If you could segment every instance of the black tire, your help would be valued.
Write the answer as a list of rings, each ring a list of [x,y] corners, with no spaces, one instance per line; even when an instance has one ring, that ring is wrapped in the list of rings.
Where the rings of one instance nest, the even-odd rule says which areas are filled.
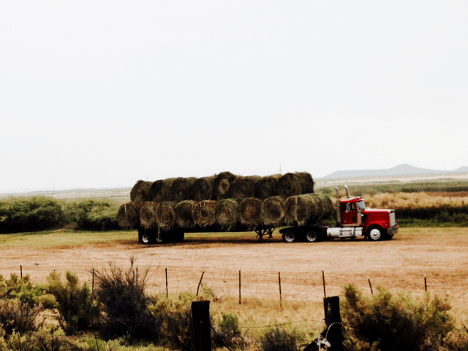
[[[315,242],[319,241],[319,236],[316,230],[312,229],[307,229],[305,233],[304,234],[304,241],[309,242]]]
[[[369,229],[367,233],[367,238],[371,241],[380,241],[384,239],[384,234],[385,234],[383,229],[377,226],[369,228]]]
[[[141,244],[148,245],[154,243],[154,237],[151,232],[143,229],[144,230],[139,230],[139,241]]]
[[[290,229],[286,229],[282,234],[282,238],[283,242],[290,243],[297,241],[297,236],[294,230]]]
[[[185,235],[183,231],[176,231],[174,234],[174,240],[172,241],[177,242],[183,242],[184,238]]]

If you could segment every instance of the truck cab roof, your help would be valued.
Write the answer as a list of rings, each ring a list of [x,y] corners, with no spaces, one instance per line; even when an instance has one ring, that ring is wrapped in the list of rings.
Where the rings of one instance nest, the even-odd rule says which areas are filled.
[[[351,198],[341,199],[340,198],[340,202],[343,203],[355,203],[361,201],[363,201],[363,198],[361,197],[349,197]]]

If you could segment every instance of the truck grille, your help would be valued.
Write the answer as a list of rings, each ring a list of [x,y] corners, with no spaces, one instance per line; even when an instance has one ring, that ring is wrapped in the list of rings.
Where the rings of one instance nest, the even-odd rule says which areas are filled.
[[[390,226],[392,227],[396,225],[396,222],[395,211],[390,211]]]

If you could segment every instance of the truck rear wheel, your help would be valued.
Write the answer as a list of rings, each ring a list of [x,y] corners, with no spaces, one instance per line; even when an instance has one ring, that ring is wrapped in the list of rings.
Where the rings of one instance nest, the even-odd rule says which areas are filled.
[[[287,243],[291,243],[295,241],[296,241],[297,237],[295,232],[293,230],[289,229],[285,231],[284,231],[282,235],[282,237],[283,241]]]
[[[314,230],[312,229],[310,229],[306,231],[304,238],[306,242],[317,242],[319,238],[317,232]]]

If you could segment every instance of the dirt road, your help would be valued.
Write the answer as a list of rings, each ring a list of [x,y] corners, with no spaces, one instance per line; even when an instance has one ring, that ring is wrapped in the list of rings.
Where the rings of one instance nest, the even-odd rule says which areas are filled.
[[[34,281],[45,282],[48,274],[54,270],[60,271],[71,270],[78,274],[82,280],[91,281],[90,268],[103,269],[111,261],[122,267],[128,267],[129,257],[135,256],[139,267],[150,266],[150,282],[151,289],[158,292],[166,292],[165,271],[167,266],[169,292],[196,291],[201,274],[204,270],[203,282],[214,289],[218,296],[229,294],[237,296],[239,287],[239,269],[241,273],[242,296],[274,297],[279,295],[279,275],[280,271],[283,299],[319,301],[323,298],[322,270],[325,274],[327,295],[339,294],[342,284],[354,283],[369,292],[368,276],[374,288],[381,283],[392,289],[404,289],[418,294],[424,292],[424,275],[427,275],[428,290],[442,295],[449,294],[453,299],[464,303],[468,297],[468,228],[403,229],[392,241],[370,242],[362,240],[288,244],[280,242],[280,236],[260,242],[251,234],[243,234],[238,237],[222,237],[215,239],[202,234],[189,234],[184,243],[146,246],[138,244],[135,239],[107,243],[41,248],[25,247],[0,247],[0,273],[6,278],[13,272],[19,273],[20,264],[24,274],[30,274]],[[48,235],[43,235],[45,241]]]

